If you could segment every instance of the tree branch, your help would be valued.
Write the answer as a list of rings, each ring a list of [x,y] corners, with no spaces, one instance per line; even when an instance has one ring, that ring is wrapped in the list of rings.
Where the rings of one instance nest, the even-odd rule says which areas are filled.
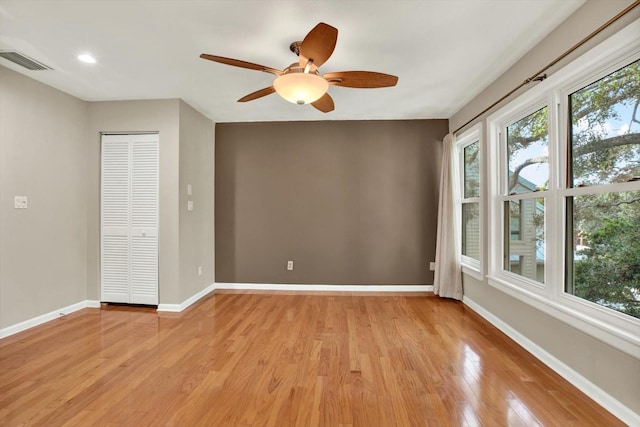
[[[640,202],[640,198],[634,198],[636,199],[625,200],[617,202],[589,204],[581,205],[581,208],[603,208],[615,206],[619,206],[625,204],[632,204],[638,202]]]
[[[573,150],[573,156],[575,157],[620,146],[631,145],[640,145],[640,133],[634,133],[632,134],[627,134],[590,142],[583,146],[577,148]]]
[[[571,115],[572,121],[576,123],[581,119],[585,117],[594,112],[602,111],[602,109],[599,105],[587,104],[585,104],[574,110]],[[628,100],[630,95],[629,93],[623,91],[613,96],[608,96],[606,104],[610,107],[624,101]]]
[[[479,153],[479,150],[475,150],[477,151],[474,151],[468,160],[467,164],[468,163],[469,164],[473,163],[476,159]]]
[[[524,162],[516,167],[513,171],[512,170],[513,174],[510,178],[509,183],[509,194],[514,189],[518,182],[521,171],[526,167],[535,164],[548,163],[548,156],[537,157],[528,159]]]
[[[543,139],[538,136],[536,137],[527,136],[529,137],[521,136],[510,136],[509,141],[511,143],[519,143],[524,146]]]

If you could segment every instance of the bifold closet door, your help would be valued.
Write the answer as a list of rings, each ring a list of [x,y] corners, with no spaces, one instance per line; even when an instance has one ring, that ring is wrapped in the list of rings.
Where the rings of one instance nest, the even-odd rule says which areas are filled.
[[[132,135],[102,135],[101,221],[101,301],[106,302],[128,303],[158,305],[158,182],[159,168],[158,159],[159,147],[157,134],[136,134]]]

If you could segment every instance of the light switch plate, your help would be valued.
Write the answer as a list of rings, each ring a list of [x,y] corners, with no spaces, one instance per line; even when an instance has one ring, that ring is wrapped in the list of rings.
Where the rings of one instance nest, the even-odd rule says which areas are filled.
[[[17,209],[27,209],[28,205],[28,201],[27,196],[15,196],[14,199],[14,208]]]
[[[187,184],[187,195],[192,195],[192,186],[191,184]]]

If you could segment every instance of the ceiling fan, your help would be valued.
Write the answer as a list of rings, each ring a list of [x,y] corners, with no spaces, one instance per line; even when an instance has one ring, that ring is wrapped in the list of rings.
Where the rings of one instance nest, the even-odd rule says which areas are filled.
[[[349,71],[328,73],[321,75],[318,68],[326,62],[334,51],[337,39],[338,29],[324,23],[319,23],[304,37],[303,41],[290,43],[290,50],[299,56],[299,62],[290,65],[281,71],[273,68],[235,59],[201,53],[200,58],[238,67],[271,73],[276,76],[273,85],[259,90],[240,98],[237,102],[245,102],[257,99],[276,92],[285,99],[291,102],[299,104],[310,104],[320,111],[326,113],[334,110],[334,101],[327,92],[329,85],[356,88],[377,88],[395,86],[398,80],[397,76],[375,72],[365,71]]]

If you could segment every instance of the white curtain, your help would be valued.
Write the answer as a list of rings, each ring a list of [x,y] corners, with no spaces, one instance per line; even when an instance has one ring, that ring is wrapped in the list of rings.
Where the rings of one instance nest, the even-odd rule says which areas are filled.
[[[435,264],[434,293],[439,296],[461,300],[463,293],[460,257],[461,249],[461,235],[458,227],[460,214],[457,203],[459,185],[458,160],[456,155],[455,138],[451,133],[444,138],[443,146],[438,213],[438,221]]]

